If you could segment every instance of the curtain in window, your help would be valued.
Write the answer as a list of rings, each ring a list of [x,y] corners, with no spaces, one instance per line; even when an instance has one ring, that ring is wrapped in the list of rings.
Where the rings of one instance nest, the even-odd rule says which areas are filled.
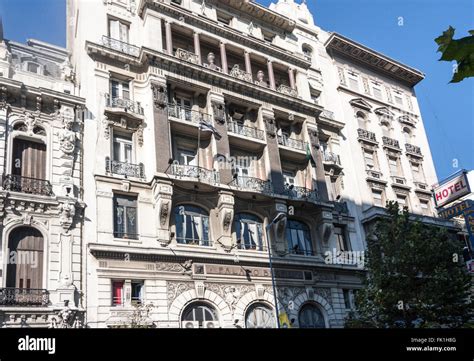
[[[238,246],[239,244],[241,249],[248,249],[263,250],[263,226],[260,219],[254,215],[242,213],[237,215],[234,220],[234,224]]]
[[[178,206],[175,210],[176,234],[178,243],[193,244],[208,246],[209,244],[209,217],[205,211],[199,207],[189,206]]]

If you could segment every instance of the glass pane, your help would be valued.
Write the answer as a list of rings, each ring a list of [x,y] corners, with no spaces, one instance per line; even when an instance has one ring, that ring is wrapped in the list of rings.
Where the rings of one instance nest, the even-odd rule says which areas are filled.
[[[115,141],[114,140],[113,147],[113,160],[118,161],[122,161],[121,155],[121,151],[120,143]]]
[[[119,96],[119,83],[117,81],[113,80],[112,80],[110,84],[111,84],[111,94],[112,98],[118,98]]]
[[[124,157],[123,162],[125,162],[130,163],[132,160],[132,145],[130,144],[124,144]]]
[[[130,207],[129,206],[126,210],[127,212],[126,216],[127,220],[127,233],[132,236],[137,234],[136,215],[136,208]]]

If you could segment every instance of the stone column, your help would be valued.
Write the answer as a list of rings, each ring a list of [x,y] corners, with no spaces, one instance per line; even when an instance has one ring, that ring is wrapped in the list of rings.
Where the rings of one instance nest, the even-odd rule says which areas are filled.
[[[221,60],[222,70],[224,74],[228,74],[228,66],[226,50],[226,46],[224,42],[221,42],[220,45]]]
[[[198,56],[198,60],[199,64],[202,64],[201,50],[200,43],[200,35],[198,32],[194,32],[194,51],[197,56]]]
[[[296,88],[296,84],[294,70],[291,68],[289,68],[288,72],[289,74],[289,78],[290,86],[294,91]]]
[[[170,142],[171,144],[170,135],[170,128],[169,124],[166,104],[167,100],[167,87],[165,79],[160,79],[160,82],[152,82],[151,86],[153,95],[154,123],[155,145],[156,171],[159,172],[165,172],[169,166],[169,160],[172,156]]]
[[[171,55],[173,55],[173,49],[172,34],[171,23],[168,21],[166,21],[165,24],[166,46],[166,49],[168,54]]]
[[[276,90],[276,86],[274,73],[273,64],[272,60],[268,60],[267,62],[269,79],[270,87],[272,90]]]
[[[308,131],[311,147],[311,153],[316,163],[316,168],[315,166],[316,174],[316,183],[320,197],[322,201],[329,201],[328,189],[327,188],[325,172],[323,164],[323,153],[319,150],[320,146],[318,134],[318,129],[308,127]]]
[[[252,74],[252,69],[251,64],[250,53],[247,51],[244,52],[245,63],[246,71],[247,73]]]
[[[274,116],[273,110],[265,108],[262,108],[261,112],[266,131],[267,146],[265,151],[266,153],[266,169],[267,173],[270,173],[270,179],[272,182],[275,193],[282,193],[284,189],[284,182],[282,172],[280,155],[277,134],[277,128]]]
[[[157,223],[157,238],[161,245],[165,246],[169,244],[171,240],[170,236],[169,227],[170,216],[172,211],[172,198],[173,190],[172,181],[158,180],[153,185],[153,197],[155,208]]]

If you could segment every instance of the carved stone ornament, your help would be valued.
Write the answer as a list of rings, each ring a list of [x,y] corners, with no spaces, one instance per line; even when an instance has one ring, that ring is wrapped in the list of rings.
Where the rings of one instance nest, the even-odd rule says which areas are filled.
[[[71,228],[76,211],[75,203],[71,202],[63,202],[65,203],[60,203],[59,208],[59,222],[65,232],[66,230],[66,232]]]
[[[77,136],[73,129],[74,124],[75,122],[73,113],[72,115],[70,111],[62,115],[63,129],[59,131],[58,136],[59,136],[60,148],[64,154],[70,155],[74,152],[76,141]]]
[[[157,108],[162,108],[166,107],[168,101],[168,97],[167,90],[165,85],[156,84],[152,84],[153,100],[156,109]]]
[[[315,129],[308,129],[308,132],[310,140],[311,146],[316,149],[319,147],[318,131]]]
[[[214,117],[214,119],[220,124],[224,124],[225,122],[225,105],[222,103],[214,102],[213,101],[212,106]]]
[[[232,221],[233,216],[233,212],[230,208],[229,210],[224,210],[223,217],[223,228],[224,232],[228,232],[230,229],[230,228]]]
[[[104,136],[105,139],[108,140],[110,139],[110,127],[111,123],[108,118],[109,117],[105,116],[102,121],[103,132]]]
[[[68,306],[57,312],[57,314],[51,318],[50,324],[49,328],[83,328],[82,323],[79,316],[80,311],[72,309]]]
[[[163,201],[160,206],[160,224],[163,228],[164,227],[167,225],[169,218],[170,201]]]
[[[264,118],[264,120],[266,131],[268,136],[272,138],[275,138],[276,134],[276,129],[277,129],[276,125],[275,120],[274,118]]]

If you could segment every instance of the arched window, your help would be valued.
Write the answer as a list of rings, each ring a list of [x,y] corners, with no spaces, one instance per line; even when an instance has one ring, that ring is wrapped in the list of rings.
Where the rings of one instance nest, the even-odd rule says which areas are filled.
[[[392,138],[392,133],[390,125],[391,124],[387,121],[382,121],[381,124],[382,132],[383,136],[390,138]]]
[[[305,303],[299,312],[299,328],[325,328],[325,322],[324,317],[319,307],[312,303]]]
[[[303,45],[302,49],[304,56],[306,60],[311,61],[312,59],[313,50],[312,49],[309,45]]]
[[[356,116],[359,128],[362,129],[366,130],[367,124],[367,116],[362,112],[360,111],[356,113]]]
[[[44,286],[42,282],[43,276],[43,261],[44,243],[42,234],[37,230],[31,227],[19,227],[12,231],[9,237],[8,244],[9,251],[11,255],[16,257],[16,262],[8,262],[6,285],[8,287],[23,289],[40,289]],[[41,300],[38,301],[41,305]]]
[[[310,231],[309,227],[304,223],[299,221],[293,220],[288,220],[286,230],[286,237],[287,239],[289,252],[296,254],[307,255],[313,255],[313,250],[311,238]]]
[[[218,328],[218,318],[216,310],[211,306],[205,303],[198,302],[194,302],[187,306],[183,312],[181,320],[183,328]]]
[[[269,307],[264,304],[260,303],[256,303],[251,305],[248,310],[245,317],[245,324],[246,328],[275,328],[275,319],[273,310]]]
[[[245,213],[238,213],[234,218],[234,225],[236,234],[237,244],[240,249],[251,249],[261,251],[263,250],[263,225],[261,220],[257,217],[251,214]]]
[[[411,144],[412,144],[413,136],[412,132],[408,127],[404,127],[403,129],[403,133],[405,138],[406,143]]]
[[[178,243],[185,244],[205,246],[210,246],[209,233],[209,215],[205,210],[199,207],[191,205],[178,205],[175,209],[176,239]]]

